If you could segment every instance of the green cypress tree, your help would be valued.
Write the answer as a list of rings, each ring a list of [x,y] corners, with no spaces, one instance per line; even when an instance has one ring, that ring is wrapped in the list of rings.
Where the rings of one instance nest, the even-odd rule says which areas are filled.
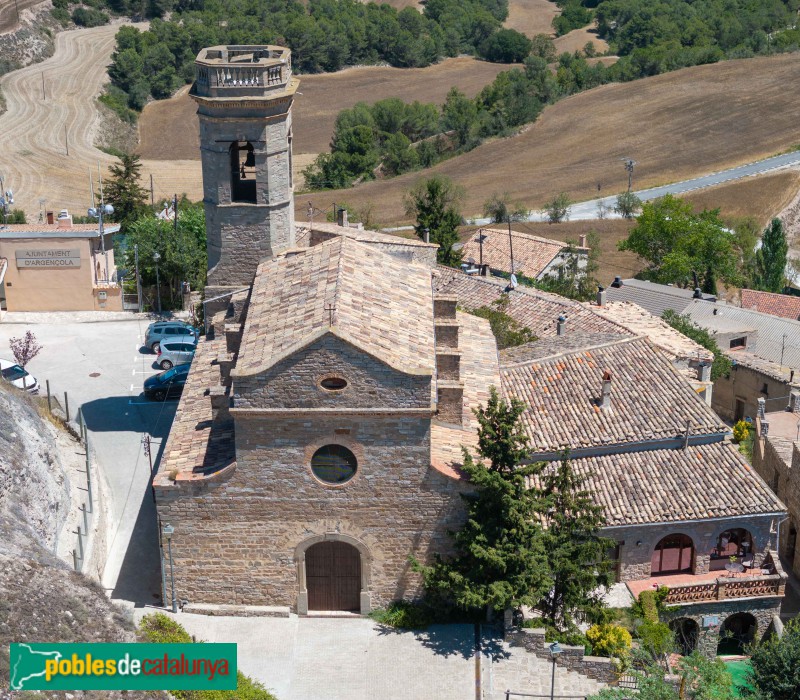
[[[421,180],[408,192],[405,201],[407,215],[416,217],[415,232],[423,240],[427,230],[430,242],[438,244],[437,261],[443,265],[456,266],[461,262],[461,252],[453,249],[453,245],[458,242],[458,227],[461,223],[461,215],[457,207],[463,196],[463,189],[444,176],[435,175],[426,180]]]
[[[520,466],[528,455],[528,439],[521,426],[520,417],[526,406],[514,398],[510,403],[499,397],[492,386],[486,407],[475,411],[479,426],[479,459],[475,461],[465,448],[463,468],[474,488],[473,492],[463,496],[467,510],[466,524],[453,536],[457,555],[447,560],[437,556],[432,566],[424,566],[412,559],[415,570],[421,572],[428,595],[468,611],[485,610],[489,618],[493,610],[536,605],[551,587],[541,525],[543,503],[539,491],[529,488],[528,479],[542,470],[539,464]]]
[[[779,293],[783,291],[785,284],[785,269],[787,262],[788,246],[782,222],[775,217],[764,231],[762,238],[762,246],[757,250],[755,264],[756,268],[754,278],[756,288],[765,291]]]
[[[600,535],[600,529],[605,523],[602,507],[595,504],[589,492],[584,487],[588,476],[577,474],[571,464],[568,451],[564,451],[559,465],[542,473],[543,494],[547,504],[547,519],[544,534],[545,548],[553,584],[552,589],[539,605],[552,625],[564,631],[574,629],[573,613],[582,612],[590,619],[597,619],[603,605],[598,589],[614,582],[608,552],[616,542]]]

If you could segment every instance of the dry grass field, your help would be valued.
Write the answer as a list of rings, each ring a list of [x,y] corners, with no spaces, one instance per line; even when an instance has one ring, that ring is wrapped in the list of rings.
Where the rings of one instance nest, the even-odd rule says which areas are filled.
[[[565,52],[573,53],[576,51],[582,51],[585,45],[591,41],[594,45],[597,53],[605,53],[608,49],[608,43],[599,37],[593,28],[588,27],[586,28],[576,29],[560,37],[555,38],[554,42],[556,50],[559,54]]]
[[[43,1],[41,0],[0,0],[0,33],[10,32],[19,24],[18,17],[22,16],[24,10]]]
[[[300,76],[300,95],[295,99],[293,111],[294,149],[296,154],[316,154],[328,150],[335,120],[339,112],[361,101],[372,102],[388,97],[397,97],[405,101],[442,103],[451,87],[455,86],[470,96],[474,96],[500,72],[509,68],[507,64],[494,64],[467,57],[460,57],[445,60],[435,65],[419,69],[401,69],[389,67],[362,67],[348,69],[337,73]],[[195,114],[196,107],[187,94],[188,86],[171,99],[148,104],[140,119],[140,145],[138,151],[142,157],[163,160],[199,159],[198,124]]]
[[[558,224],[519,222],[512,224],[513,230],[562,241],[577,241],[580,235],[595,232],[600,236],[599,267],[596,276],[599,282],[605,285],[613,281],[615,275],[626,277],[632,277],[644,267],[639,261],[637,256],[629,252],[620,252],[617,248],[617,243],[626,237],[636,222],[619,219],[606,219],[594,221],[569,221]],[[461,229],[461,239],[464,240],[479,227],[469,226]]]
[[[518,31],[532,37],[537,34],[553,34],[552,20],[559,14],[560,10],[555,3],[548,0],[509,0],[509,13],[504,26]]]
[[[492,193],[505,191],[530,208],[537,208],[558,192],[567,192],[575,201],[597,197],[599,183],[601,196],[624,191],[626,172],[619,159],[627,155],[637,161],[634,184],[637,189],[678,181],[780,153],[800,141],[797,126],[796,106],[800,97],[800,53],[774,57],[732,61],[697,67],[624,84],[610,84],[566,99],[545,109],[538,121],[518,136],[487,142],[466,155],[444,162],[427,172],[409,174],[390,180],[366,183],[350,190],[310,195],[301,199],[340,200],[359,206],[371,203],[377,219],[383,223],[407,221],[401,198],[416,180],[432,172],[445,174],[464,187],[469,205],[464,207],[465,216],[477,215]]]
[[[790,202],[800,189],[800,172],[792,169],[749,178],[686,194],[681,197],[691,202],[696,210],[720,208],[723,219],[749,216],[755,218],[763,229],[770,219],[782,211]]]

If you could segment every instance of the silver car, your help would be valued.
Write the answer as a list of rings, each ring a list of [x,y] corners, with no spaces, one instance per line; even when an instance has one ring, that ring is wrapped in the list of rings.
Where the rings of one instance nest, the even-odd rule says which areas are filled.
[[[185,335],[173,339],[161,341],[156,362],[161,369],[167,370],[175,366],[191,362],[197,346],[197,338],[193,335]]]

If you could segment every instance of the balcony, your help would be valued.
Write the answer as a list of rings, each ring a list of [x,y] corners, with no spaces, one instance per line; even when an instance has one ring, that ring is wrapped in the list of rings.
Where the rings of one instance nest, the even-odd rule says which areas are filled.
[[[761,568],[734,574],[726,572],[721,576],[719,571],[714,571],[703,574],[681,574],[658,576],[626,583],[631,593],[635,598],[643,591],[665,586],[670,590],[664,604],[677,606],[755,597],[782,597],[785,592],[787,576],[783,571],[777,556],[774,552],[768,551]]]
[[[218,46],[201,50],[196,60],[196,80],[192,93],[202,97],[249,97],[268,96],[287,89],[292,78],[291,63],[291,52],[284,47],[270,46]]]

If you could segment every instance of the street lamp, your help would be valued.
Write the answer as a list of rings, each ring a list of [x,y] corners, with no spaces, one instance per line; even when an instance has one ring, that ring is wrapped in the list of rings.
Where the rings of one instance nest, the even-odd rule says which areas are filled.
[[[5,190],[4,179],[0,174],[0,207],[2,207],[3,215],[3,228],[7,228],[8,219],[9,205],[14,204],[13,192],[11,189]]]
[[[551,700],[554,700],[554,684],[555,680],[556,658],[561,652],[562,654],[562,649],[557,641],[550,644],[548,648],[551,656],[552,662],[551,688],[551,692],[550,696]]]
[[[104,226],[103,221],[104,216],[109,216],[114,213],[114,209],[112,205],[108,204],[101,204],[101,206],[97,208],[92,207],[87,210],[87,213],[90,218],[98,219],[99,223],[99,232],[101,243],[101,248],[105,261],[105,279],[108,284],[109,280],[109,276],[108,255],[105,246]]]
[[[160,315],[161,311],[160,288],[160,282],[159,269],[158,264],[161,258],[160,254],[157,251],[153,253],[153,259],[155,263],[156,270],[157,284],[157,311]]]
[[[171,592],[172,612],[177,613],[177,605],[175,591],[174,570],[171,549],[171,539],[174,532],[174,528],[170,523],[163,526],[163,533],[167,540],[168,546],[168,553],[170,569],[171,587]]]

